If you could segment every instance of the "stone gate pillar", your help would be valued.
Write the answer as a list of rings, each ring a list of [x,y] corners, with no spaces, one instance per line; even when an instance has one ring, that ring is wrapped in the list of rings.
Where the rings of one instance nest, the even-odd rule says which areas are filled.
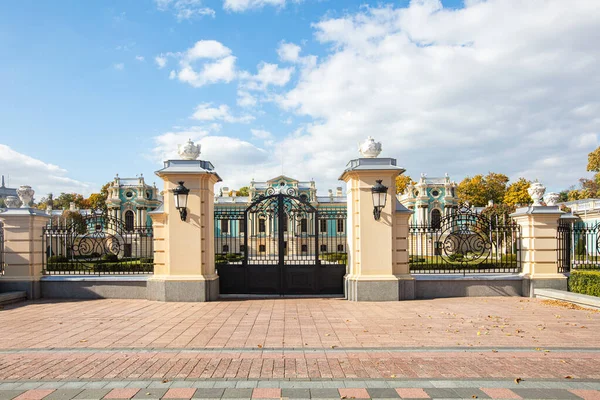
[[[44,226],[48,223],[50,216],[43,211],[28,207],[27,204],[32,200],[34,192],[26,185],[18,189],[28,188],[29,192],[25,196],[26,201],[21,197],[23,204],[22,208],[9,208],[0,213],[0,220],[4,225],[4,231],[5,271],[4,276],[0,277],[0,292],[15,291],[26,291],[28,299],[37,299],[41,297],[40,281],[42,274],[44,251],[42,238]]]
[[[391,301],[414,298],[414,279],[410,275],[408,261],[408,221],[412,212],[401,205],[396,198],[395,187],[395,178],[405,170],[396,165],[396,158],[376,158],[381,150],[380,145],[369,138],[361,147],[363,157],[350,161],[340,179],[347,183],[347,201],[348,219],[347,223],[348,255],[348,269],[345,278],[345,287],[347,298],[352,301]],[[382,184],[388,187],[387,202],[379,220],[375,220],[373,213],[373,202],[371,188],[376,184],[376,180],[382,180]],[[374,145],[379,145],[374,151],[368,149]]]
[[[221,180],[210,161],[197,160],[200,148],[190,142],[180,150],[180,155],[188,159],[165,161],[164,167],[155,173],[164,180],[163,207],[149,213],[153,221],[154,235],[154,274],[148,281],[147,292],[149,300],[192,302],[199,302],[215,300],[219,297],[219,281],[215,271],[214,246],[214,185]],[[175,207],[173,189],[178,186],[178,181],[183,181],[185,187],[189,189],[186,221],[181,220],[179,211]]]

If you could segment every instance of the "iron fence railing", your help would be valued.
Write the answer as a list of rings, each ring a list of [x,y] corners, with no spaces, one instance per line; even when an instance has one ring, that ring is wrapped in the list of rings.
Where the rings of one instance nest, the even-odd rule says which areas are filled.
[[[565,273],[574,270],[600,270],[600,222],[565,221],[561,221],[558,228],[557,240],[558,258],[558,271]]]
[[[5,260],[4,239],[4,225],[1,221],[0,224],[0,276],[4,275],[5,267]]]
[[[520,226],[508,217],[499,218],[495,217],[489,218],[466,207],[462,207],[454,212],[442,218],[436,219],[429,224],[412,224],[409,228],[409,263],[411,273],[423,274],[478,273],[521,273],[520,242]]]

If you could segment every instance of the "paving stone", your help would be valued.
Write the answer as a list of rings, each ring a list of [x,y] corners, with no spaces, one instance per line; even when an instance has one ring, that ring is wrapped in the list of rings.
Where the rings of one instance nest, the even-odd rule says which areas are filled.
[[[368,388],[367,390],[371,398],[399,398],[399,396],[395,389],[388,388]]]
[[[578,396],[572,393],[567,390],[561,389],[542,389],[512,389],[514,393],[524,398],[534,399],[578,399]]]
[[[276,381],[259,381],[257,387],[260,388],[279,388],[280,386],[280,382]]]
[[[170,388],[167,392],[163,397],[163,398],[168,399],[191,399],[196,391],[198,389],[194,388],[190,388],[188,387],[186,388]]]
[[[337,389],[327,388],[320,389],[318,388],[316,389],[310,389],[311,398],[314,399],[314,398],[327,399],[340,399],[340,395]]]
[[[66,382],[44,382],[37,388],[42,389],[58,389],[65,385]]]
[[[3,383],[0,383],[0,390],[15,390],[23,383],[19,382],[7,382]]]
[[[468,398],[466,399],[475,398],[472,396],[477,396],[477,398],[482,399],[488,399],[491,397],[490,396],[486,394],[486,393],[475,387],[470,387],[472,388],[453,388],[452,390],[458,394],[461,398]]]
[[[283,388],[281,392],[281,397],[285,398],[294,399],[310,399],[310,391],[309,389],[301,388]]]
[[[238,381],[235,387],[238,388],[256,388],[258,385],[258,381]]]
[[[390,388],[390,386],[387,381],[366,381],[366,387],[369,388]]]
[[[60,388],[63,389],[83,389],[84,385],[85,387],[86,382],[67,382]]]
[[[85,382],[85,384],[81,387],[84,389],[101,389],[105,387],[108,383],[107,381],[96,381],[94,382]]]
[[[110,389],[85,389],[77,395],[74,399],[79,400],[88,400],[101,399],[107,394],[110,392]]]
[[[23,383],[20,383],[22,384],[16,386],[15,389],[17,389],[30,390],[39,388],[43,383],[41,382],[27,382]]]
[[[281,389],[279,388],[255,388],[252,392],[252,398],[255,399],[276,399],[281,398]]]
[[[366,382],[361,380],[348,380],[344,381],[344,386],[347,388],[363,388],[367,387]]]
[[[18,396],[24,392],[24,390],[7,390],[1,389],[0,392],[0,400],[10,400]]]
[[[134,399],[156,399],[156,398],[160,399],[166,393],[168,389],[143,388],[145,389],[140,390],[133,398]]]
[[[195,399],[203,399],[220,398],[223,396],[225,389],[223,388],[198,388],[193,397]]]
[[[151,382],[147,387],[148,388],[167,389],[171,386],[172,382],[168,382],[164,383],[161,381],[153,381],[155,382]]]
[[[518,399],[521,397],[514,392],[513,393],[512,389],[496,387],[481,387],[482,391],[492,398],[496,399],[500,398],[505,399]]]
[[[214,382],[212,381],[195,381],[197,382],[193,382],[191,386],[195,388],[202,388],[200,389],[213,388],[214,386]]]
[[[344,398],[353,399],[351,398],[358,399],[366,399],[370,398],[369,394],[365,388],[341,388],[337,390],[340,392],[340,397]]]
[[[216,388],[224,388],[222,389],[231,388],[235,388],[237,383],[234,381],[214,381],[213,383],[213,387]]]
[[[133,388],[114,388],[103,398],[108,399],[130,399],[134,397],[139,391],[139,389]]]
[[[397,388],[396,391],[402,399],[409,398],[413,399],[422,398],[429,398],[430,396],[426,393],[424,389],[420,388]]]
[[[222,398],[251,398],[253,389],[248,389],[230,388],[226,388],[223,394]]]
[[[324,381],[322,382],[323,388],[336,388],[334,389],[344,388],[345,386],[343,381]]]

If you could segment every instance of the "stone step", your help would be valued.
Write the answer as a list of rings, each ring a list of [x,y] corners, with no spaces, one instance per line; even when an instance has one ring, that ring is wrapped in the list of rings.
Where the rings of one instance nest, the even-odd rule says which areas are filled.
[[[8,292],[0,293],[0,305],[4,305],[18,302],[23,301],[27,299],[27,295],[25,291],[11,291],[13,292]]]
[[[565,291],[554,289],[547,289],[536,288],[534,291],[534,296],[541,299],[559,300],[569,302],[578,305],[591,308],[600,309],[600,297],[598,297],[582,294]]]

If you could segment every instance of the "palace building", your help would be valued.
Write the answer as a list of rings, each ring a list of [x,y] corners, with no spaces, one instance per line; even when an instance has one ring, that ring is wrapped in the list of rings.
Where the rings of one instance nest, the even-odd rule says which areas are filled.
[[[131,228],[135,227],[152,226],[152,222],[147,212],[157,209],[162,203],[162,198],[156,186],[151,186],[145,183],[143,176],[135,178],[120,178],[117,174],[108,188],[108,197],[106,201],[109,216],[113,217],[118,220],[124,220],[126,227]]]

